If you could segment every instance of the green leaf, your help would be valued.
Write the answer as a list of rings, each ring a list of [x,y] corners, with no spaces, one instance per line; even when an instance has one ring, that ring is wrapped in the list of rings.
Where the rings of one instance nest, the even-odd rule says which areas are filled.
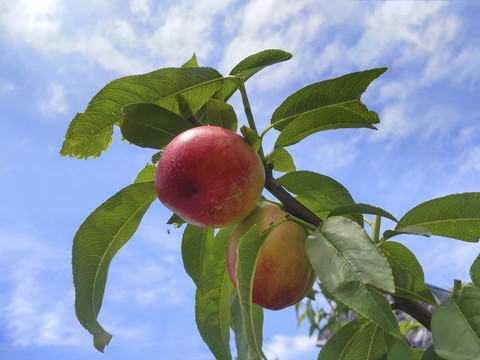
[[[292,54],[281,50],[269,49],[249,56],[235,66],[230,73],[230,75],[241,75],[245,81],[264,68],[288,60],[292,58]],[[229,81],[224,83],[224,91],[225,101],[229,99],[237,89],[237,87],[234,82]]]
[[[210,256],[214,243],[214,229],[208,228],[202,228],[189,224],[187,224],[183,234],[181,249],[182,257],[185,269],[187,273],[192,279],[201,293],[205,294],[205,277],[210,261]]]
[[[387,68],[378,68],[369,70],[347,74],[336,78],[314,83],[303,88],[288,97],[275,111],[272,116],[271,123],[274,124],[276,129],[281,131],[296,118],[311,111],[334,105],[347,108],[354,113],[365,113],[368,109],[359,101],[362,94],[367,88],[371,82],[377,78],[387,70]],[[370,112],[368,116],[371,124],[378,122],[378,118],[374,112]]]
[[[432,334],[435,352],[440,356],[450,360],[463,360],[480,359],[480,289],[472,287],[464,287],[461,292],[454,292],[452,296],[442,303],[433,313],[431,324],[432,330]]]
[[[235,132],[237,131],[238,122],[236,114],[233,108],[230,104],[214,99],[209,99],[206,104],[206,112],[209,125],[219,126],[231,130]]]
[[[401,344],[394,344],[389,352],[387,360],[420,360],[421,356],[421,353],[414,353],[409,347],[400,345]]]
[[[310,234],[306,242],[307,255],[318,277],[327,290],[337,299],[356,312],[366,317],[394,336],[401,336],[396,318],[393,314],[387,299],[377,290],[373,286],[384,291],[394,293],[395,287],[392,272],[383,254],[373,242],[363,228],[356,223],[344,217],[333,217],[325,219],[317,230]]]
[[[261,145],[261,141],[258,135],[255,131],[250,128],[246,126],[242,126],[240,130],[244,138],[256,153],[258,151]]]
[[[156,166],[155,166],[151,164],[146,164],[146,166],[140,171],[135,180],[134,183],[145,182],[153,182],[156,170]]]
[[[330,105],[318,109],[312,110],[301,115],[292,120],[282,130],[275,143],[275,147],[286,147],[297,143],[308,136],[321,131],[345,128],[364,128],[377,129],[372,124],[371,113],[366,110],[362,113],[356,112],[349,108],[344,106],[334,105]]]
[[[232,328],[235,334],[235,338],[237,353],[237,360],[248,360],[257,359],[249,348],[247,342],[246,334],[245,334],[241,307],[238,292],[236,289],[232,297],[231,306],[232,324]],[[253,323],[256,329],[256,333],[261,333],[263,325],[263,308],[253,305],[252,310]]]
[[[178,215],[174,213],[167,222],[167,224],[174,225],[175,228],[180,228],[183,224],[187,223],[182,219],[178,216]]]
[[[478,242],[480,235],[480,193],[463,193],[457,194],[449,195],[427,201],[418,205],[406,213],[400,220],[395,230],[399,231],[416,226],[422,226],[428,228],[433,235],[447,237],[470,242]]]
[[[380,247],[387,260],[390,265],[407,270],[420,280],[424,282],[424,274],[423,269],[421,265],[415,256],[407,247],[400,243],[392,241],[384,242]]]
[[[337,216],[349,214],[367,214],[378,215],[387,218],[396,222],[398,222],[395,217],[386,211],[379,207],[373,206],[372,205],[357,203],[359,204],[350,204],[341,206],[331,211],[328,216]]]
[[[322,219],[326,217],[329,212],[340,206],[354,204],[354,200],[346,188],[335,180],[327,176],[308,171],[294,171],[283,175],[276,180],[276,182],[290,192],[294,194],[298,195],[297,200],[298,200]],[[359,215],[353,217],[358,224],[363,225],[363,216]]]
[[[421,360],[446,360],[439,357],[438,356],[435,352],[434,350],[434,346],[432,344],[425,352],[421,358]]]
[[[254,225],[239,241],[239,245],[237,250],[238,256],[236,269],[237,281],[237,286],[242,316],[243,325],[247,344],[251,352],[258,358],[266,359],[262,349],[262,328],[258,323],[258,318],[255,314],[257,310],[254,309],[259,306],[252,303],[252,292],[254,276],[257,262],[261,247],[266,235],[260,236],[257,225]]]
[[[372,360],[385,359],[388,352],[394,343],[398,343],[399,341],[375,324],[362,317],[359,317],[349,322],[336,332],[332,336],[322,348],[318,356],[318,360],[348,360],[367,359]]]
[[[73,238],[72,257],[73,280],[75,289],[75,310],[79,321],[94,337],[94,347],[101,352],[111,339],[111,335],[102,328],[97,319],[102,303],[110,262],[118,251],[134,234],[143,216],[151,204],[156,198],[154,183],[150,182],[138,182],[126,187],[107,200],[91,213],[81,225]]]
[[[474,285],[475,286],[480,288],[480,254],[479,254],[472,264],[469,271],[470,276]]]
[[[430,230],[428,228],[420,226],[415,226],[417,227],[412,227],[406,228],[400,231],[387,230],[382,234],[385,239],[389,239],[395,236],[407,234],[412,235],[417,235],[421,236],[430,237],[432,234]]]
[[[190,123],[177,114],[158,105],[147,103],[137,103],[125,106],[122,110],[124,117],[120,127],[122,136],[132,144],[142,147],[156,149],[162,149],[176,136],[192,127]]]
[[[184,64],[183,63],[182,68],[198,67],[198,64],[195,52],[190,59]]]
[[[392,272],[394,277],[395,285],[395,295],[399,297],[404,298],[410,299],[434,305],[438,305],[433,295],[430,290],[423,281],[418,278],[410,272],[402,268],[391,266]]]
[[[121,121],[122,117],[121,108],[133,103],[154,103],[178,114],[185,115],[180,112],[181,102],[187,102],[192,113],[196,112],[210,97],[216,91],[221,87],[221,83],[224,79],[216,69],[201,67],[195,68],[165,68],[141,75],[129,76],[117,79],[109,83],[94,96],[83,113],[77,114],[71,122],[67,130],[64,142],[60,152],[62,156],[69,156],[83,158],[100,156],[102,151],[106,150],[112,141],[113,126]]]
[[[216,359],[231,359],[230,340],[230,325],[231,321],[230,308],[231,299],[234,291],[234,287],[229,276],[226,263],[226,250],[230,234],[234,226],[220,229],[214,240],[215,246],[212,247],[203,282],[203,295],[199,288],[196,292],[195,315],[197,326],[202,337]]]
[[[400,297],[437,305],[436,301],[430,290],[426,285],[424,281],[424,276],[423,269],[413,253],[403,245],[399,243],[391,241],[389,241],[382,244],[380,248],[383,252],[392,270],[395,284],[395,295]]]
[[[273,170],[280,172],[288,172],[297,171],[292,157],[286,149],[280,148],[276,148],[266,156],[267,163],[273,163]]]

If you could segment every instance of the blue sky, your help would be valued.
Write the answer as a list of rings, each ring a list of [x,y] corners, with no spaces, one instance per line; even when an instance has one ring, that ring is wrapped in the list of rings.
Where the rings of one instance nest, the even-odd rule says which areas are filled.
[[[246,83],[258,128],[266,127],[273,111],[289,94],[310,83],[355,71],[388,65],[389,70],[373,83],[361,99],[381,116],[378,130],[342,130],[315,135],[289,148],[296,161],[297,169],[315,171],[332,177],[347,187],[355,200],[382,207],[398,217],[417,204],[434,197],[480,189],[480,24],[480,4],[468,1],[320,1],[252,0],[176,1],[130,0],[118,1],[0,0],[0,132],[3,144],[0,159],[0,359],[7,360],[66,358],[71,359],[211,359],[194,323],[194,285],[184,271],[180,255],[181,233],[165,224],[170,215],[158,201],[151,206],[135,236],[113,259],[99,321],[114,336],[104,354],[97,353],[87,332],[76,321],[73,305],[74,296],[69,255],[74,234],[85,217],[112,194],[130,183],[154,152],[122,143],[116,130],[112,146],[98,159],[81,160],[59,157],[59,151],[69,122],[107,82],[118,77],[183,64],[195,52],[201,65],[212,66],[226,74],[244,57],[267,48],[283,49],[294,55],[291,61],[267,68]],[[399,241],[411,248],[424,267],[427,282],[448,288],[456,277],[468,282],[468,267],[480,251],[480,246],[441,238],[398,237]],[[294,308],[265,313],[264,341],[267,353],[282,359],[315,359],[318,352],[305,326],[297,330]],[[239,98],[235,95],[231,100],[243,122]],[[272,147],[274,136],[266,136],[265,151]],[[383,222],[385,230],[393,225]]]

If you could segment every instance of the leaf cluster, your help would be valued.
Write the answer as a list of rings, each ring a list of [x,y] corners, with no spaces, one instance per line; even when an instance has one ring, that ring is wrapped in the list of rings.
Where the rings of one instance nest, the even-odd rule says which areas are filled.
[[[308,319],[311,324],[310,335],[317,331],[320,337],[327,329],[332,335],[319,352],[318,359],[465,359],[480,358],[480,257],[471,266],[472,285],[457,291],[440,305],[425,283],[422,267],[412,252],[399,242],[391,241],[395,236],[406,234],[429,237],[433,235],[469,242],[477,242],[480,235],[480,193],[453,194],[418,204],[398,220],[384,209],[368,204],[357,203],[343,185],[326,175],[297,169],[287,148],[318,132],[347,128],[375,129],[380,120],[376,112],[369,110],[360,98],[370,84],[388,69],[379,68],[356,72],[308,85],[286,98],[273,113],[270,124],[259,133],[256,127],[243,83],[264,68],[290,59],[292,54],[279,50],[266,50],[245,58],[227,76],[210,67],[199,67],[195,55],[181,67],[160,69],[147,74],[123,77],[107,84],[92,99],[84,112],[77,114],[71,122],[61,149],[61,155],[82,158],[97,157],[110,146],[114,126],[118,126],[124,139],[137,146],[153,149],[152,162],[141,170],[132,184],[119,191],[93,211],[80,226],[73,239],[72,258],[76,313],[80,323],[93,335],[95,348],[102,352],[112,337],[98,322],[110,262],[123,245],[133,236],[150,204],[156,199],[154,184],[155,165],[163,150],[174,137],[193,126],[215,125],[239,132],[264,161],[267,177],[266,187],[294,216],[288,219],[309,227],[306,250],[322,291],[334,309],[333,316],[321,308],[314,310],[315,290],[305,304],[297,304],[298,320]],[[259,253],[267,233],[260,234],[255,226],[242,237],[238,251],[237,288],[232,285],[226,266],[226,248],[232,227],[217,230],[194,227],[173,214],[168,223],[183,228],[182,255],[185,269],[196,285],[195,316],[199,332],[216,359],[232,359],[230,337],[233,330],[238,359],[265,358],[262,346],[263,309],[251,303],[252,284]],[[406,311],[431,331],[434,345],[429,349],[411,350],[391,307]],[[239,126],[236,112],[227,101],[238,89],[241,95],[248,125]],[[265,156],[262,142],[264,135],[271,130],[278,132],[274,147]],[[393,220],[395,227],[380,234],[381,218]],[[421,304],[429,304],[435,308],[433,315]],[[274,180],[273,171],[284,174]],[[347,317],[353,311],[355,319]]]

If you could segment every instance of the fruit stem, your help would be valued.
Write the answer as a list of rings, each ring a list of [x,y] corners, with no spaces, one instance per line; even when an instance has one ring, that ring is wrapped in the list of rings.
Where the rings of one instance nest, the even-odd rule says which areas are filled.
[[[317,229],[317,227],[305,221],[304,221],[297,217],[291,214],[287,214],[286,216],[287,220],[292,221],[312,231],[318,230]]]
[[[375,244],[377,244],[379,241],[380,236],[379,235],[380,233],[381,217],[380,215],[375,215],[374,218],[372,230],[372,239]]]
[[[244,80],[242,75],[238,75],[237,78],[237,85],[241,95],[245,113],[249,126],[258,136],[258,131],[254,120],[253,115],[244,84]],[[265,157],[261,143],[257,152],[263,161]]]

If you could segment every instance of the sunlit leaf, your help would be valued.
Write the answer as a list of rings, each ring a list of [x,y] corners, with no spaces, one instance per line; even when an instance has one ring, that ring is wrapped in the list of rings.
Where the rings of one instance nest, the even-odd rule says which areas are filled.
[[[205,277],[210,261],[210,256],[214,243],[214,229],[210,228],[202,228],[189,224],[188,223],[183,233],[181,249],[184,266],[187,273],[192,279],[202,294],[204,294]]]
[[[240,130],[244,138],[256,153],[260,147],[261,143],[261,141],[258,135],[255,131],[250,128],[246,126],[242,126]]]
[[[244,332],[249,350],[258,358],[265,358],[262,349],[263,336],[262,333],[262,328],[258,322],[258,316],[254,316],[258,310],[258,306],[252,303],[252,292],[254,276],[257,262],[261,247],[263,243],[265,236],[260,236],[257,226],[255,224],[239,241],[239,245],[237,250],[238,256],[236,269],[237,281],[237,288],[242,316]]]
[[[195,52],[190,59],[185,63],[182,66],[182,68],[197,67],[198,67],[198,64]]]
[[[231,130],[235,132],[237,131],[238,122],[236,114],[233,108],[230,104],[214,99],[209,99],[206,105],[206,113],[208,121],[208,124],[225,128]]]
[[[461,292],[454,292],[452,296],[442,303],[433,313],[431,324],[434,347],[436,353],[440,356],[450,360],[463,360],[480,359],[480,288],[468,287],[464,287]]]
[[[364,359],[369,360],[386,359],[387,354],[391,347],[396,343],[401,343],[402,341],[394,337],[377,325],[362,317],[359,317],[349,322],[336,332],[333,335],[322,348],[317,360],[353,360]]]
[[[344,217],[333,217],[325,219],[317,230],[310,234],[306,242],[307,254],[316,273],[325,288],[337,299],[356,312],[366,317],[394,336],[400,336],[397,320],[393,314],[388,301],[377,288],[387,292],[393,293],[395,289],[394,281],[391,269],[382,253],[374,243],[363,228],[356,223]]]
[[[280,148],[275,148],[272,152],[267,155],[266,158],[267,163],[273,163],[273,170],[280,172],[288,172],[297,171],[292,157],[286,149]]]
[[[151,164],[146,164],[146,165],[139,173],[136,178],[134,182],[136,183],[143,182],[150,182],[154,181],[154,177],[156,170],[156,166],[155,166]]]
[[[216,359],[231,359],[230,340],[230,328],[231,320],[230,305],[234,287],[231,281],[227,270],[226,259],[226,250],[230,234],[233,227],[221,228],[214,239],[215,245],[212,247],[205,273],[203,277],[203,293],[197,288],[196,295],[195,312],[196,324],[203,339],[208,346]]]
[[[395,230],[400,231],[410,227],[419,226],[425,227],[429,229],[433,235],[448,237],[460,240],[472,242],[478,242],[480,235],[480,193],[464,193],[450,195],[430,200],[420,204],[409,211],[399,220]]]
[[[369,70],[347,74],[336,78],[314,83],[303,88],[288,97],[275,111],[272,116],[271,123],[275,124],[275,128],[280,131],[284,129],[294,120],[298,117],[315,110],[334,105],[344,108],[349,113],[367,114],[369,124],[373,124],[378,122],[378,117],[373,111],[369,112],[364,104],[360,103],[360,98],[371,82],[377,78],[387,70],[387,68],[378,68]]]
[[[245,81],[264,68],[281,62],[289,60],[293,55],[289,53],[281,50],[272,49],[268,49],[249,56],[240,62],[231,70],[230,75],[241,75]],[[225,101],[228,100],[237,89],[237,87],[234,82],[229,81],[224,83],[224,93]]]
[[[356,112],[345,106],[330,105],[318,109],[312,110],[301,115],[290,121],[282,130],[275,143],[275,147],[286,147],[297,143],[308,136],[321,131],[332,130],[344,128],[364,128],[377,129],[372,125],[371,112],[366,111],[363,113]]]
[[[158,105],[146,103],[129,104],[121,110],[124,115],[124,118],[121,124],[121,132],[123,137],[131,143],[138,146],[147,148],[160,149],[164,148],[175,137],[179,134],[193,127],[189,122],[185,120],[179,115]]]
[[[192,68],[165,68],[141,75],[128,76],[114,80],[101,89],[92,99],[83,113],[78,113],[71,122],[67,130],[64,142],[60,152],[62,156],[69,156],[83,158],[100,156],[102,151],[106,150],[112,141],[113,126],[121,121],[122,117],[121,108],[133,103],[154,103],[178,114],[184,115],[181,111],[187,104],[192,114],[202,107],[211,95],[221,87],[224,78],[215,69],[202,67],[194,67]]]
[[[153,181],[145,181],[132,184],[121,190],[93,211],[82,224],[77,231],[73,240],[72,255],[72,262],[73,278],[75,289],[75,304],[76,314],[80,323],[94,336],[94,345],[96,349],[103,352],[104,347],[109,343],[111,335],[105,331],[97,321],[97,317],[101,307],[110,263],[116,253],[134,234],[143,216],[156,197]]]

